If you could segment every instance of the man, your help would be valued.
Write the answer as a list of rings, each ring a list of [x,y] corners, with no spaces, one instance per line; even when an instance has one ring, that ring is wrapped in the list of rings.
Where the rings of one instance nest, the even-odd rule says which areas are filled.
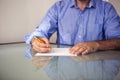
[[[113,7],[110,3],[100,0],[60,0],[51,7],[53,8],[50,9],[41,23],[36,29],[28,38],[26,41],[29,45],[31,43],[34,50],[38,52],[44,52],[42,53],[48,52],[52,49],[47,46],[50,46],[49,41],[50,36],[56,31],[57,31],[57,43],[60,44],[64,44],[75,45],[70,49],[70,53],[75,55],[79,55],[81,54],[83,55],[100,50],[107,50],[120,49],[120,19],[118,15]],[[45,41],[46,44],[41,44],[34,38],[32,37],[37,36],[41,38]]]

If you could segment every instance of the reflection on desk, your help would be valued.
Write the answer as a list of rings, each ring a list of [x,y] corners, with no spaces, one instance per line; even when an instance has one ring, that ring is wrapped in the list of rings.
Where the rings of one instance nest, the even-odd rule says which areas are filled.
[[[26,54],[27,58],[30,53],[32,57],[31,57],[33,64],[39,68],[39,67],[44,70],[50,79],[51,80],[120,80],[120,51],[103,51],[97,52],[87,55],[83,56],[71,57],[59,56],[55,57],[49,56],[51,57],[38,57],[34,56],[35,54],[34,50],[33,50],[29,47],[27,50]],[[67,48],[65,47],[70,47],[72,46],[67,46],[53,45],[52,46],[56,47],[60,47]]]

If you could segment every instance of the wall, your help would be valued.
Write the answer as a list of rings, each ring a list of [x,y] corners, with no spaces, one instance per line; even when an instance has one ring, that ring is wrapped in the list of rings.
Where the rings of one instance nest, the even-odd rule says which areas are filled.
[[[120,0],[109,0],[114,6],[120,16]]]
[[[38,24],[39,24],[41,20],[44,16],[49,7],[51,7],[51,5],[57,0],[0,0],[0,43],[2,43],[17,42],[24,41],[24,35],[33,31]]]
[[[51,7],[52,4],[56,1],[58,0],[0,0],[0,43],[4,43],[17,42],[24,41],[24,35],[28,33],[32,32],[42,19],[44,16],[49,7]],[[115,7],[117,10],[120,15],[120,10],[119,6],[120,0],[109,0]],[[54,36],[51,41],[54,42],[56,41],[55,36]]]

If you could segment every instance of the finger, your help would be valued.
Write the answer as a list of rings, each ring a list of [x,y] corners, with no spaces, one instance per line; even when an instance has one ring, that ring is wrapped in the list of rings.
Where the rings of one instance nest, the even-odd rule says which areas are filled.
[[[40,48],[41,52],[44,53],[50,52],[51,48]]]
[[[38,52],[43,53],[49,52],[51,49],[49,48],[41,48],[37,46],[33,46],[33,49]]]
[[[40,47],[44,47],[42,48],[47,47],[51,46],[50,45],[49,42],[47,38],[39,38],[42,39],[44,43],[39,42],[38,39],[33,37],[31,43],[32,41],[32,45],[38,45]]]
[[[32,47],[34,51],[35,49],[36,52],[40,52],[39,49],[34,46]]]
[[[83,54],[81,55],[85,55],[89,53],[89,50],[87,49],[81,53]]]
[[[83,47],[82,43],[78,43],[80,44],[77,44],[70,49],[70,53],[75,53],[79,48]]]
[[[75,52],[75,55],[79,55],[83,53],[86,49],[87,48],[82,47],[80,48],[78,48],[80,49]]]
[[[43,43],[41,43],[36,40],[34,41],[34,45],[38,46],[42,48],[46,48],[48,45]]]
[[[50,44],[48,39],[46,38],[42,38],[42,40],[44,40],[46,44],[47,47],[50,47]]]
[[[49,44],[49,40],[46,38],[40,38],[47,44]]]
[[[75,46],[71,48],[70,51],[71,54],[75,54],[79,49],[79,46]]]

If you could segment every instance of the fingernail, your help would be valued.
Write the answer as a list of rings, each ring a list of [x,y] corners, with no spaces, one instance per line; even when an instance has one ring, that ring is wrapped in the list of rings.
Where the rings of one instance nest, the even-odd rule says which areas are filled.
[[[51,46],[47,45],[45,46],[48,48]]]
[[[81,54],[84,56],[86,54]]]
[[[73,54],[76,56],[79,54],[75,53]]]
[[[79,55],[75,54],[73,55],[77,56]]]

